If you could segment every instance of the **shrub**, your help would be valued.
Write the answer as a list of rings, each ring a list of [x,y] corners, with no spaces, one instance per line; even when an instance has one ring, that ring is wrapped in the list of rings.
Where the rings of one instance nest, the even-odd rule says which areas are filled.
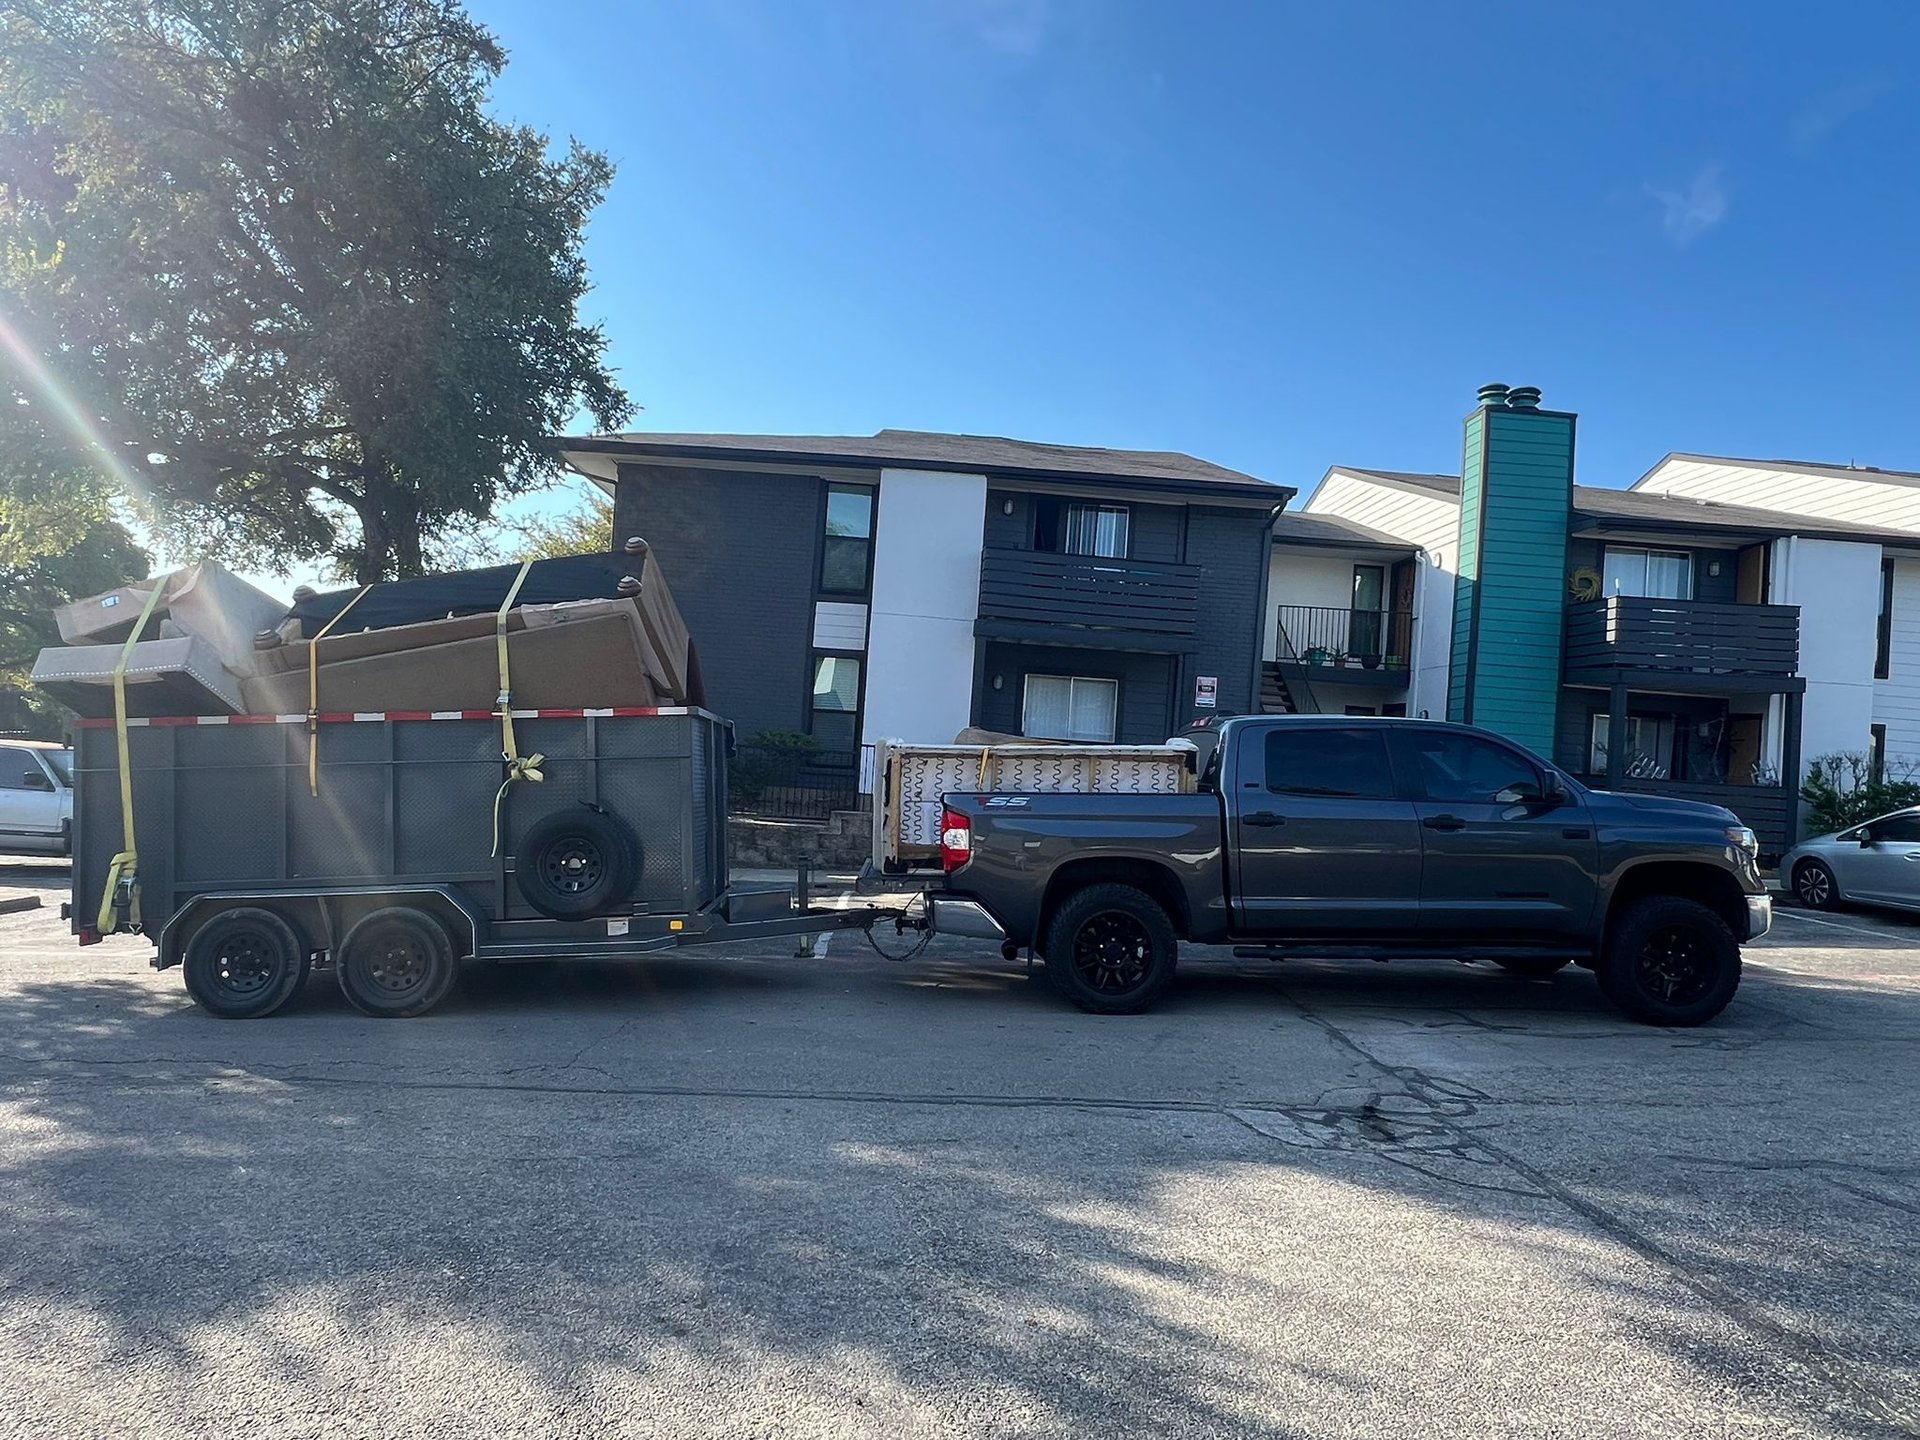
[[[1913,778],[1919,766],[1912,760],[1887,763],[1879,780],[1873,779],[1871,757],[1858,753],[1837,753],[1815,758],[1808,763],[1807,776],[1800,792],[1811,832],[1817,834],[1846,829],[1891,811],[1920,803],[1920,783]]]

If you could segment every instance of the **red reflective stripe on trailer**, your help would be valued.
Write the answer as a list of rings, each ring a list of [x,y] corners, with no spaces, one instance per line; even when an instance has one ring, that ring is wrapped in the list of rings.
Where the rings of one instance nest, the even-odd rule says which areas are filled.
[[[273,715],[246,714],[228,717],[229,724],[274,724],[279,722],[280,717]]]
[[[129,724],[143,723],[158,727],[198,726],[202,718],[198,716],[167,716],[165,717],[149,717],[141,721],[130,720]]]
[[[476,709],[449,711],[325,712],[311,718],[303,713],[196,716],[131,717],[128,726],[188,726],[234,724],[306,724],[311,719],[325,725],[366,722],[412,722],[448,720],[499,721],[499,711]],[[513,710],[514,719],[626,718],[672,716],[696,713],[688,707],[590,707]],[[74,723],[75,729],[111,729],[115,723],[111,717],[79,717]]]

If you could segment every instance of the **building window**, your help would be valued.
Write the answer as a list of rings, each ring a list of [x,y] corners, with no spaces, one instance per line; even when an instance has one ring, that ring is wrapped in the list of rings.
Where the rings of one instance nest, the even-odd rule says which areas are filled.
[[[1629,715],[1626,728],[1627,746],[1621,772],[1624,776],[1647,779],[1670,779],[1673,773],[1675,722],[1672,716]],[[1588,774],[1599,776],[1607,774],[1610,717],[1606,712],[1592,715]]]
[[[1604,551],[1603,594],[1690,600],[1693,593],[1692,558],[1689,552],[1614,547],[1610,545]]]
[[[1026,676],[1023,700],[1022,733],[1028,737],[1111,744],[1116,734],[1118,682],[1110,679],[1040,675]]]
[[[869,579],[875,491],[868,487],[835,483],[827,486],[820,582],[820,591],[831,594],[857,594],[866,592]]]
[[[1881,578],[1876,650],[1875,679],[1889,678],[1890,670],[1891,629],[1893,602],[1894,560],[1884,557],[1881,563]]]
[[[824,751],[846,754],[858,750],[858,717],[861,688],[861,659],[849,656],[816,654],[810,720],[810,732]]]
[[[1871,782],[1877,784],[1884,780],[1886,767],[1886,724],[1871,724],[1870,729],[1870,742],[1869,757]]]
[[[1036,497],[1034,501],[1034,549],[1038,551],[1108,558],[1126,558],[1129,552],[1130,534],[1130,508],[1126,506],[1062,501],[1049,497]]]

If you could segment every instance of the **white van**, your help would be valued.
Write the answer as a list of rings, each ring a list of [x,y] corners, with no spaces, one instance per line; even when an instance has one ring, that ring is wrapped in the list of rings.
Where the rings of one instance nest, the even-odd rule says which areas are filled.
[[[29,853],[69,856],[73,805],[73,751],[47,742],[0,740],[0,853]]]

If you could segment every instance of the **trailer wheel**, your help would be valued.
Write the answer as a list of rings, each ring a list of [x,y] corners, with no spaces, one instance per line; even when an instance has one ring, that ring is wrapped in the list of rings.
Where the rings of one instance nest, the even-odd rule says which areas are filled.
[[[307,973],[308,954],[290,925],[274,911],[258,907],[241,907],[219,912],[194,932],[186,947],[182,973],[190,997],[211,1014],[224,1019],[262,1018],[283,1006],[298,990]]]
[[[556,920],[581,920],[612,912],[628,902],[638,872],[639,843],[624,822],[601,810],[583,804],[556,812],[533,824],[515,851],[515,875],[521,893],[532,908]]]
[[[1048,925],[1044,950],[1046,972],[1054,985],[1080,1009],[1110,1015],[1146,1010],[1172,980],[1177,956],[1177,937],[1165,909],[1147,893],[1131,885],[1108,883],[1091,885],[1065,898]]]
[[[458,975],[452,940],[439,920],[425,911],[408,907],[390,907],[367,914],[352,926],[341,944],[337,968],[342,993],[355,1008],[376,1018],[406,1018],[424,1013],[445,998]]]

